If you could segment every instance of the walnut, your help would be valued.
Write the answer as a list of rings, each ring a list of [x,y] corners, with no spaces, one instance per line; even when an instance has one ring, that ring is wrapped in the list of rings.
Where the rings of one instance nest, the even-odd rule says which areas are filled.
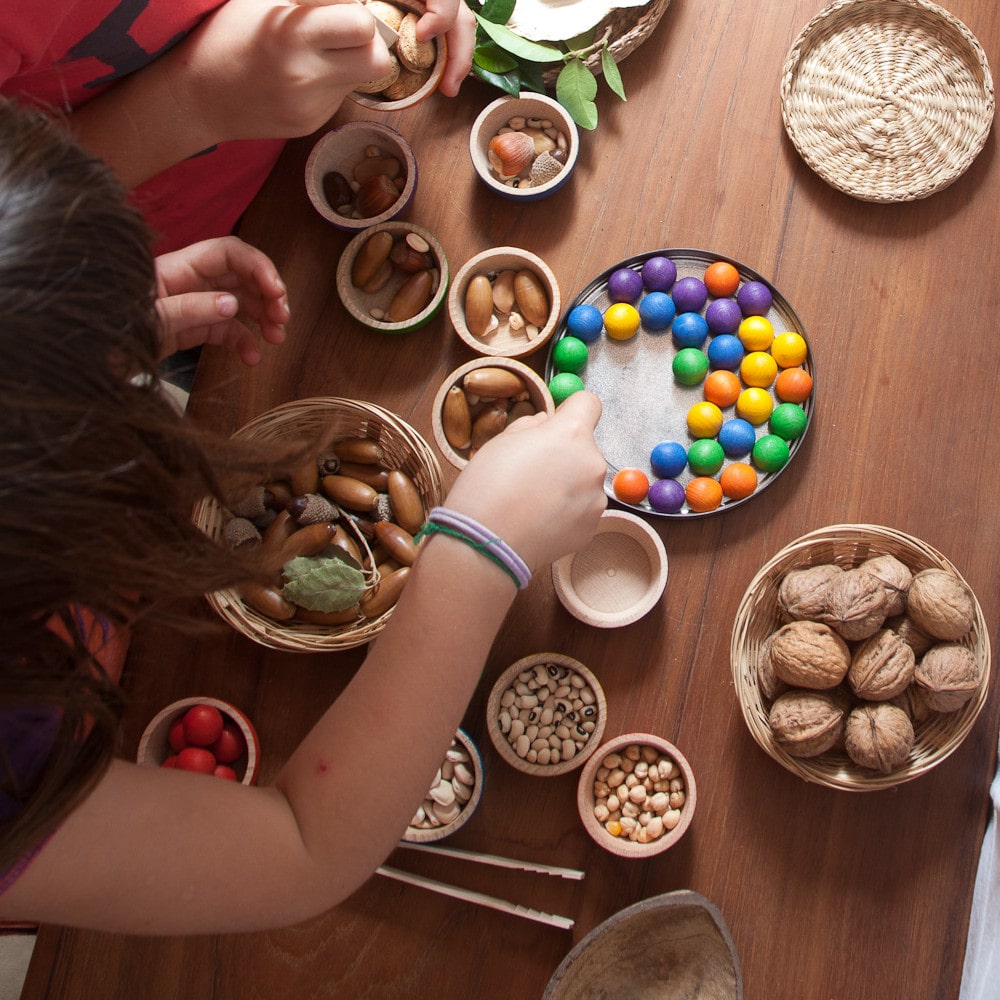
[[[779,678],[792,686],[813,689],[828,689],[837,686],[844,678],[850,664],[850,652],[844,640],[828,626],[821,623],[809,621],[796,621],[784,625],[773,634],[770,646],[770,656],[774,670]]]
[[[824,753],[833,747],[841,737],[845,725],[846,714],[843,702],[827,691],[792,689],[781,695],[772,705],[768,719],[776,743],[794,757],[812,757]]]
[[[756,662],[756,672],[758,687],[766,699],[772,701],[788,689],[788,685],[776,675],[770,656],[770,646],[773,638],[773,634],[765,638],[760,647]]]
[[[914,677],[915,657],[913,650],[895,632],[883,628],[862,643],[853,653],[847,676],[848,683],[856,695],[863,699],[875,701],[887,701],[899,694],[910,684]]]
[[[920,629],[908,615],[899,615],[886,620],[885,626],[893,631],[913,649],[916,658],[918,659],[934,644],[935,640]]]
[[[788,620],[823,620],[827,612],[829,592],[834,579],[844,572],[840,566],[830,563],[826,563],[789,571],[782,579],[778,589],[777,599],[780,610]]]
[[[937,639],[956,640],[965,636],[972,628],[975,618],[975,600],[970,590],[958,576],[944,569],[932,568],[915,573],[908,593],[907,604],[909,616],[920,629]]]
[[[859,567],[879,579],[886,591],[886,615],[891,616],[901,614],[905,610],[907,593],[913,574],[905,564],[891,554],[885,554],[868,559]]]
[[[868,638],[881,628],[885,620],[888,601],[886,590],[881,581],[864,569],[858,567],[844,572],[832,583],[829,598],[829,617],[823,620],[829,621],[843,638],[852,641]]]
[[[854,708],[847,719],[845,745],[848,756],[858,765],[888,774],[902,766],[910,755],[915,739],[913,727],[909,717],[901,708],[888,702],[870,703],[866,702]]]
[[[905,711],[914,724],[918,724],[929,718],[934,711],[927,702],[927,697],[922,687],[914,681],[898,695],[891,699],[891,703],[896,705]]]
[[[981,665],[970,649],[958,643],[939,643],[931,648],[916,665],[915,679],[931,708],[943,712],[952,712],[958,710],[971,698],[978,688],[982,675]]]

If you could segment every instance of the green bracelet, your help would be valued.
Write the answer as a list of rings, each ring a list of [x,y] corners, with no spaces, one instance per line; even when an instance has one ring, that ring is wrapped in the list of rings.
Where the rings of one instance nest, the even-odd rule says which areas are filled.
[[[461,541],[489,559],[503,570],[512,580],[517,588],[521,589],[521,582],[516,574],[492,548],[471,538],[462,532],[440,524],[434,521],[427,521],[420,529],[414,537],[415,542],[425,536],[434,533],[443,534]]]

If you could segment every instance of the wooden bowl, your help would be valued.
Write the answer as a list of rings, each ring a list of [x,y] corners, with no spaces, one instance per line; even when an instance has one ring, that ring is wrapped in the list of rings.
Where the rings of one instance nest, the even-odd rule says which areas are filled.
[[[640,901],[616,913],[588,933],[563,959],[547,986],[541,1000],[600,1000],[615,996],[662,1000],[743,1000],[742,967],[730,932],[717,906],[692,890],[677,890]]]
[[[482,797],[484,780],[484,770],[481,754],[471,737],[460,728],[446,753],[440,770],[426,798],[403,835],[404,842],[425,843],[440,840],[455,832],[471,819]],[[441,811],[441,803],[430,796],[437,794],[446,801],[453,795],[460,811],[453,817],[442,823],[435,813]],[[471,771],[472,785],[455,775],[456,767],[464,767],[466,772]],[[446,796],[441,796],[437,791],[443,782],[450,784],[451,792]],[[462,800],[462,795],[468,795],[468,799]]]
[[[412,148],[399,132],[390,127],[376,122],[354,121],[342,125],[326,133],[313,148],[305,165],[305,181],[307,193],[316,211],[338,229],[351,232],[359,232],[397,217],[408,209],[416,192],[418,174],[416,161]],[[330,204],[324,189],[324,178],[332,172],[340,173],[348,182],[354,180],[354,170],[370,156],[365,152],[371,148],[377,148],[386,156],[394,158],[401,164],[405,181],[395,201],[380,213],[359,219],[337,211],[341,206]]]
[[[435,443],[447,461],[458,469],[463,469],[469,460],[469,449],[453,447],[446,434],[443,413],[446,395],[453,386],[461,387],[466,375],[479,369],[488,368],[502,368],[513,372],[521,378],[526,386],[529,399],[536,412],[544,411],[550,415],[555,413],[555,403],[544,380],[531,368],[517,359],[500,357],[480,357],[464,364],[452,372],[442,383],[434,400],[432,414],[432,426]]]
[[[349,437],[363,437],[375,440],[380,444],[390,465],[405,472],[418,488],[425,511],[443,502],[444,490],[440,464],[430,447],[413,428],[390,411],[371,403],[334,397],[313,397],[284,404],[260,415],[236,432],[237,436],[269,441],[328,436],[333,440]],[[393,613],[391,608],[371,620],[358,616],[354,621],[339,625],[313,624],[295,620],[280,622],[262,615],[242,600],[234,588],[206,595],[210,606],[228,624],[255,642],[266,647],[294,652],[331,652],[367,644],[382,631]],[[231,515],[213,498],[206,498],[196,506],[193,521],[210,537],[222,544],[224,528]],[[371,585],[378,583],[372,574]]]
[[[525,773],[541,777],[557,776],[581,767],[601,741],[606,723],[607,705],[604,691],[595,675],[579,661],[563,654],[546,652],[527,656],[514,663],[496,681],[488,698],[486,720],[490,738],[499,755],[510,765]],[[531,723],[542,727],[536,738],[548,741],[547,748],[530,747],[531,742],[523,734],[523,728]],[[524,696],[514,690],[517,683],[526,684],[533,692],[527,697],[539,699],[537,704],[526,707],[518,703]],[[515,746],[517,736],[511,733],[511,725],[517,727],[522,740],[521,752]],[[566,726],[570,735],[561,737],[555,731],[561,725]],[[556,759],[550,760],[551,751],[557,751]],[[543,760],[537,759],[540,748],[544,755]],[[547,722],[545,712],[553,713]]]
[[[689,827],[696,807],[697,793],[694,774],[687,760],[673,744],[656,735],[644,733],[629,733],[613,738],[600,747],[588,758],[579,777],[577,796],[578,811],[586,831],[597,844],[612,853],[625,858],[647,858],[660,853],[677,843]],[[608,759],[612,755],[622,756],[633,747],[651,748],[648,756],[657,755],[657,759],[668,758],[675,766],[674,775],[683,782],[684,803],[679,806],[680,817],[676,824],[661,835],[644,843],[611,833],[596,815],[595,781],[605,779],[605,770],[612,769]],[[612,812],[611,819],[622,814]]]
[[[219,710],[225,720],[235,723],[242,734],[245,745],[244,753],[228,764],[236,773],[237,780],[246,785],[251,785],[256,781],[260,758],[260,741],[254,726],[246,715],[233,704],[211,697],[189,697],[171,703],[155,715],[145,728],[140,739],[137,755],[137,763],[144,766],[159,767],[176,752],[168,742],[171,727],[196,705],[209,705]]]
[[[436,50],[435,60],[426,81],[415,91],[407,96],[393,99],[377,94],[370,94],[352,91],[349,96],[358,105],[376,111],[399,111],[418,104],[436,91],[443,76],[447,61],[447,43],[444,35],[432,40]],[[392,4],[405,12],[412,12],[422,17],[427,7],[418,0],[389,0]]]
[[[651,610],[661,597],[666,584],[668,567],[666,551],[660,538],[653,528],[638,516],[624,511],[609,509],[604,512],[594,538],[581,550],[557,560],[551,568],[556,595],[567,610],[585,624],[603,628],[621,627],[635,622]]]
[[[448,306],[451,322],[459,338],[476,352],[483,355],[519,358],[535,352],[549,341],[558,324],[562,308],[560,291],[555,275],[541,258],[527,250],[505,246],[484,251],[471,258],[457,273],[449,291]],[[470,282],[478,275],[486,275],[492,282],[499,273],[506,271],[517,272],[529,270],[539,279],[549,302],[548,316],[543,325],[538,327],[522,322],[520,329],[515,329],[509,320],[512,315],[521,316],[516,305],[510,313],[494,308],[495,325],[486,334],[478,336],[470,330],[466,318],[466,297]]]
[[[779,584],[788,571],[831,562],[849,570],[872,557],[889,554],[903,562],[913,572],[936,567],[953,573],[968,587],[955,566],[927,543],[897,530],[873,524],[840,524],[820,528],[789,543],[764,564],[751,581],[737,609],[731,640],[731,665],[736,693],[746,724],[758,745],[787,769],[807,781],[846,791],[870,791],[888,788],[917,778],[942,762],[955,751],[969,733],[986,702],[989,689],[991,651],[988,628],[977,599],[973,629],[960,642],[971,650],[981,665],[981,680],[975,693],[957,712],[931,712],[924,720],[914,721],[915,743],[905,764],[888,775],[857,766],[842,748],[814,757],[794,757],[775,741],[768,719],[770,704],[760,687],[756,665],[767,637],[788,620],[781,616],[777,600]]]
[[[445,301],[450,278],[448,263],[443,247],[432,233],[419,225],[397,220],[371,226],[356,235],[348,244],[338,262],[336,280],[339,297],[347,310],[357,321],[372,329],[391,334],[405,333],[423,326],[438,313]],[[367,291],[355,285],[352,276],[356,259],[373,235],[384,232],[390,234],[395,246],[412,235],[422,246],[426,245],[434,281],[432,294],[424,307],[408,318],[395,321],[386,318],[387,311],[395,296],[412,276],[406,271],[392,266],[391,275],[385,285],[378,291]]]
[[[536,201],[549,196],[565,186],[574,171],[579,153],[579,134],[576,124],[566,110],[556,101],[542,94],[522,93],[520,97],[503,96],[483,109],[472,126],[469,145],[473,165],[479,177],[490,190],[508,199],[525,202]],[[490,166],[489,147],[491,142],[503,128],[507,128],[511,119],[517,117],[541,119],[552,123],[552,127],[564,136],[567,146],[565,163],[560,171],[544,183],[530,186],[515,186],[499,178]]]

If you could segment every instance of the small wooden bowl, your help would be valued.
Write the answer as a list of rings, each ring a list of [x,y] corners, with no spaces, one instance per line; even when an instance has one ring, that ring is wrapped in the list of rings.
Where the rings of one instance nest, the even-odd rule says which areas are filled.
[[[402,838],[405,842],[426,843],[440,840],[455,832],[468,822],[476,810],[482,797],[484,780],[484,769],[481,755],[474,741],[464,730],[459,728],[441,766],[444,771],[455,764],[448,759],[454,750],[464,751],[464,756],[468,758],[467,765],[472,767],[474,781],[470,798],[463,804],[457,816],[448,822],[436,825],[409,825]],[[457,779],[448,778],[454,787]],[[435,781],[431,791],[439,782]]]
[[[470,372],[480,368],[503,368],[515,372],[525,383],[530,399],[537,413],[543,411],[551,415],[555,413],[555,403],[544,380],[532,369],[517,359],[498,357],[480,357],[464,364],[452,372],[442,383],[435,397],[432,413],[432,425],[435,443],[447,461],[456,468],[463,469],[469,462],[468,454],[461,452],[450,444],[445,433],[442,414],[445,398],[449,390],[456,385],[461,386],[464,378]]]
[[[547,986],[541,1000],[603,1000],[610,995],[677,1000],[699,997],[705,1000],[743,1000],[742,967],[730,932],[717,906],[692,890],[676,890],[640,901],[616,913],[588,933],[563,959]],[[635,954],[639,942],[642,948],[635,961],[622,961],[623,956]]]
[[[666,584],[668,569],[667,555],[659,535],[639,516],[610,508],[603,513],[596,535],[582,550],[559,559],[552,565],[552,577],[556,593],[563,606],[578,619],[586,624],[602,628],[615,628],[633,623],[650,611],[661,597]]]
[[[450,277],[447,259],[443,247],[432,233],[419,225],[402,221],[388,221],[370,227],[359,233],[348,244],[338,262],[336,277],[338,294],[345,307],[356,320],[369,328],[391,334],[405,333],[423,326],[439,312],[446,298]],[[372,316],[372,309],[384,311],[410,275],[395,269],[385,286],[378,292],[366,292],[354,285],[351,276],[355,258],[375,232],[388,231],[396,240],[405,239],[410,232],[423,239],[429,247],[438,275],[437,283],[430,301],[420,312],[406,320],[392,322]]]
[[[579,135],[576,124],[562,105],[545,95],[524,93],[519,97],[507,96],[499,98],[483,109],[472,126],[469,145],[473,165],[480,178],[489,189],[502,196],[517,201],[527,202],[540,200],[560,190],[569,180],[575,168],[579,153]],[[552,120],[553,125],[566,137],[568,143],[567,160],[558,174],[539,186],[515,187],[499,179],[490,166],[488,154],[490,142],[514,116]]]
[[[174,723],[186,714],[189,709],[197,705],[208,705],[217,708],[225,719],[232,721],[238,726],[244,738],[246,749],[244,753],[229,765],[236,773],[238,780],[245,785],[254,784],[258,773],[260,756],[260,741],[255,728],[247,716],[232,704],[212,697],[189,697],[171,703],[155,715],[145,728],[140,739],[137,755],[137,763],[144,766],[159,767],[174,753],[168,742],[169,732]]]
[[[443,76],[447,61],[447,42],[443,35],[432,40],[436,50],[435,60],[427,80],[419,89],[406,97],[393,100],[377,94],[368,94],[352,91],[349,96],[358,105],[376,111],[399,111],[416,105],[436,91]],[[426,11],[426,6],[416,0],[391,0],[392,4],[406,12],[412,12],[421,17]]]
[[[556,329],[562,309],[560,291],[555,275],[541,258],[527,250],[505,246],[484,251],[471,258],[457,273],[449,291],[448,304],[450,319],[459,338],[476,352],[483,355],[519,358],[531,354],[547,343]],[[548,318],[533,337],[528,335],[527,327],[517,331],[511,329],[508,314],[493,310],[498,323],[494,330],[481,337],[471,332],[466,321],[465,305],[466,295],[470,282],[476,275],[484,274],[491,278],[505,270],[519,271],[530,270],[541,280],[550,304]]]
[[[488,698],[486,718],[490,738],[499,755],[511,766],[527,774],[542,777],[558,776],[581,767],[599,744],[606,724],[607,704],[603,689],[595,675],[583,664],[571,657],[557,653],[546,652],[527,656],[514,663],[496,681]],[[583,742],[570,738],[574,755],[564,757],[560,748],[558,761],[543,763],[529,760],[516,751],[504,729],[509,729],[511,707],[504,704],[505,693],[512,692],[518,680],[533,686],[535,673],[539,668],[550,677],[549,681],[540,685],[548,691],[535,710],[540,715],[545,709],[554,710],[572,732],[575,725],[592,724],[592,730]],[[578,719],[566,720],[555,706],[545,704],[551,699],[555,704],[565,699]],[[570,695],[557,696],[556,692],[563,686],[573,686],[570,678],[574,673],[585,682],[585,688],[574,688]],[[584,703],[579,693],[588,688],[593,698]],[[520,708],[521,722],[530,709]],[[502,723],[503,713],[507,713],[507,726]],[[575,700],[581,700],[581,708],[574,707]],[[551,677],[554,670],[558,676]]]
[[[305,181],[307,193],[316,211],[338,229],[351,232],[359,232],[397,217],[409,208],[416,191],[418,173],[416,161],[412,148],[399,132],[388,126],[374,122],[356,121],[347,123],[326,133],[313,148],[305,165]],[[367,147],[376,147],[399,160],[402,164],[406,180],[395,202],[379,214],[364,218],[355,218],[335,211],[339,207],[329,204],[324,191],[324,177],[331,172],[338,172],[351,182],[355,167],[366,158]]]
[[[693,772],[687,760],[673,744],[656,735],[644,733],[630,733],[613,738],[595,750],[585,764],[579,778],[577,794],[578,810],[585,829],[597,844],[612,853],[627,858],[647,858],[660,853],[677,843],[689,827],[696,807],[697,791]],[[621,754],[632,745],[651,747],[661,756],[671,759],[680,771],[679,776],[684,783],[685,802],[680,809],[680,820],[672,830],[666,831],[658,838],[647,843],[641,843],[610,833],[594,814],[595,801],[594,784],[599,771],[610,754]]]

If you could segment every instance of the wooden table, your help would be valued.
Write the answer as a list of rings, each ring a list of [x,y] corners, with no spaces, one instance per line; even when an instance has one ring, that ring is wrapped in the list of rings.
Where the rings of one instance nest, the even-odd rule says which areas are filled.
[[[748,999],[955,998],[959,988],[974,875],[996,755],[1000,702],[993,696],[964,744],[934,771],[891,791],[854,795],[804,783],[758,749],[742,720],[731,678],[728,641],[737,604],[759,564],[798,535],[826,524],[865,521],[891,526],[924,539],[957,564],[976,592],[992,631],[998,618],[997,353],[1000,167],[993,137],[961,180],[923,202],[882,206],[853,200],[829,187],[802,162],[782,129],[778,81],[787,49],[821,5],[817,0],[754,3],[673,1],[653,35],[621,66],[629,98],[624,105],[601,88],[599,129],[587,134],[571,186],[546,201],[520,208],[488,192],[473,173],[467,150],[468,126],[496,92],[470,80],[457,100],[437,98],[386,119],[411,139],[421,179],[410,217],[439,235],[454,269],[489,245],[523,245],[549,262],[568,301],[605,268],[630,255],[664,247],[702,247],[743,261],[781,288],[805,324],[820,374],[814,425],[793,464],[765,494],[724,515],[687,521],[655,519],[671,560],[667,593],[648,617],[619,631],[583,627],[562,610],[546,574],[538,574],[496,642],[464,723],[485,754],[488,789],[476,817],[451,839],[458,846],[586,870],[580,883],[395,854],[391,863],[576,919],[573,931],[561,931],[375,877],[344,904],[304,925],[249,936],[138,939],[45,927],[40,931],[24,998],[440,998],[444,1000],[538,997],[569,948],[606,917],[642,898],[691,887],[718,904],[739,950]],[[242,235],[274,256],[288,281],[293,311],[288,343],[251,372],[223,354],[207,351],[198,373],[190,413],[229,431],[280,402],[318,394],[372,400],[394,411],[432,441],[430,406],[444,374],[471,357],[442,314],[419,332],[387,338],[350,320],[336,295],[334,272],[348,237],[323,222],[306,199],[302,177],[311,139],[292,143],[242,226]],[[598,672],[609,699],[608,735],[637,729],[662,733],[689,755],[700,790],[694,824],[677,847],[649,862],[626,862],[598,849],[581,829],[575,806],[576,774],[544,781],[520,775],[495,756],[482,716],[490,683],[513,660],[544,649],[572,654]],[[199,640],[141,632],[129,657],[126,680],[131,698],[122,753],[131,755],[145,720],[172,698],[203,693],[234,700],[256,720],[264,746],[263,781],[269,778],[362,661],[364,649],[329,655],[275,654],[225,630]],[[995,61],[1000,51],[1000,14],[977,0],[949,0]],[[375,116],[351,105],[336,120]]]

